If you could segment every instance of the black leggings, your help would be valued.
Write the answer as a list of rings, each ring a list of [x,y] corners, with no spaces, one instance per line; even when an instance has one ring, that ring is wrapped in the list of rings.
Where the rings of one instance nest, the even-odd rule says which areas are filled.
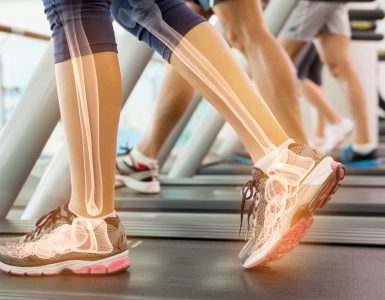
[[[319,85],[322,85],[322,74],[323,64],[314,45],[315,44],[312,44],[303,57],[303,58],[297,69],[298,78],[302,80],[305,79],[309,79]]]

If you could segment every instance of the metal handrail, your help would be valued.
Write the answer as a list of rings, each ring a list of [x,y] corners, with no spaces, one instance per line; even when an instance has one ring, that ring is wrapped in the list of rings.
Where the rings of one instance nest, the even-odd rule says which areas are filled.
[[[9,26],[3,25],[0,24],[0,32],[8,33],[17,35],[30,38],[48,41],[50,40],[50,36],[48,35],[43,34],[22,29]]]

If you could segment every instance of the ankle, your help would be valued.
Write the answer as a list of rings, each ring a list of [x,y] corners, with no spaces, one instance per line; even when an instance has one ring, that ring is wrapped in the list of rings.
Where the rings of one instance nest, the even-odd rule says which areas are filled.
[[[87,212],[87,208],[76,204],[74,205],[71,201],[68,206],[68,210],[76,216],[76,217],[88,219],[104,219],[112,217],[116,217],[116,212],[113,208],[111,209],[104,209],[100,214],[96,216],[92,216]]]
[[[353,147],[353,151],[362,155],[366,155],[368,154],[376,149],[376,145],[374,143],[368,142],[370,143],[357,143],[353,144],[352,149]]]
[[[335,116],[330,120],[330,124],[333,125],[338,125],[342,123],[343,119],[341,116],[335,115],[337,116]]]
[[[134,147],[131,151],[130,154],[134,161],[138,163],[141,163],[147,165],[157,165],[157,159],[155,159],[139,150],[138,147]]]
[[[264,172],[266,172],[273,162],[279,155],[281,153],[286,149],[288,149],[288,146],[293,143],[294,143],[294,140],[290,139],[289,139],[277,147],[276,148],[274,152],[268,153],[261,159],[255,163],[255,167],[259,168],[260,169]]]

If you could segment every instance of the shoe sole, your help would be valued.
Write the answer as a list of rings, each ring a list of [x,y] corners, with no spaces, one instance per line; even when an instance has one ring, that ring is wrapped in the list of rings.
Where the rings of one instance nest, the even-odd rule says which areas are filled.
[[[345,167],[340,163],[335,161],[330,165],[334,173],[330,175],[331,179],[328,183],[318,194],[307,208],[305,215],[309,217],[303,217],[298,220],[290,228],[278,241],[271,250],[269,250],[266,256],[251,265],[242,265],[243,268],[248,269],[254,268],[260,266],[266,265],[266,264],[281,258],[287,254],[296,247],[306,234],[313,223],[313,219],[312,215],[315,210],[324,206],[330,199],[333,194],[338,190],[345,175]]]
[[[22,276],[49,276],[58,275],[64,271],[68,270],[74,274],[81,275],[103,275],[119,273],[130,267],[130,261],[128,257],[128,250],[126,251],[110,257],[95,261],[75,260],[66,261],[58,263],[35,267],[21,267],[8,265],[0,262],[0,270],[11,275]]]
[[[123,182],[124,185],[129,188],[135,191],[146,194],[156,194],[160,193],[160,183],[158,182],[142,182],[134,179],[128,176],[119,175],[115,175],[116,180]]]
[[[350,163],[344,163],[344,164],[347,169],[352,168],[370,168],[378,166],[383,164],[384,160],[381,158],[376,158],[378,159],[365,160],[352,162]]]

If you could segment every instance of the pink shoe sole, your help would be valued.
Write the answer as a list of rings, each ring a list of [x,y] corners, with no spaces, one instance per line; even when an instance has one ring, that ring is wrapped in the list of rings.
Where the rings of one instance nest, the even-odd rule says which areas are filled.
[[[338,190],[345,175],[345,168],[341,163],[334,161],[331,165],[334,175],[328,184],[323,189],[312,203],[311,207],[308,208],[309,217],[302,218],[293,225],[288,231],[267,254],[266,256],[251,266],[246,266],[242,265],[245,269],[249,269],[265,265],[270,262],[280,259],[296,247],[306,234],[313,223],[313,218],[311,215],[316,209],[324,206],[330,199],[333,194]]]
[[[102,264],[99,265],[87,266],[72,270],[70,269],[71,272],[78,275],[104,275],[117,273],[122,271],[126,269],[130,266],[130,262],[128,257],[124,257],[112,262],[106,266]],[[69,269],[65,269],[59,272],[46,272],[42,271],[42,272],[31,273],[25,272],[23,273],[11,271],[7,271],[0,268],[0,271],[7,273],[11,275],[22,276],[30,276],[34,277],[47,276],[59,275],[63,271]]]

